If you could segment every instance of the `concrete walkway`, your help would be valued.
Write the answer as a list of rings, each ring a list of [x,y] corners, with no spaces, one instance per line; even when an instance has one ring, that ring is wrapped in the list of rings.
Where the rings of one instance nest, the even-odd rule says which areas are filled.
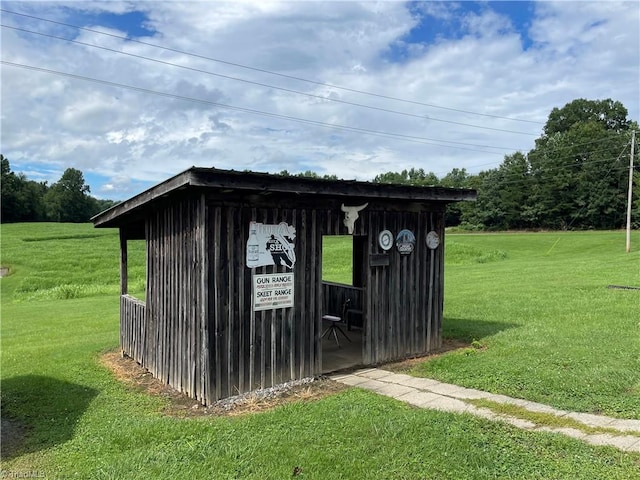
[[[557,409],[542,404],[448,384],[431,379],[414,377],[374,368],[368,368],[345,374],[335,374],[329,377],[335,381],[352,386],[369,390],[420,407],[455,413],[467,413],[491,420],[501,421],[526,430],[559,433],[599,446],[611,446],[627,452],[640,452],[640,420],[626,420],[584,413],[571,412]],[[515,405],[533,412],[548,414],[572,420],[584,425],[585,429],[565,427],[555,427],[540,425],[524,419],[508,415],[496,413],[486,408],[478,407],[466,402],[473,399],[483,399],[498,403]],[[598,432],[588,431],[596,427]]]

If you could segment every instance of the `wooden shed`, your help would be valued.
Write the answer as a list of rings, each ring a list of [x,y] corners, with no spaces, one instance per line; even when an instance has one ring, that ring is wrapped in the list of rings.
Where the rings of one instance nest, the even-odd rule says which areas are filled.
[[[372,365],[427,353],[441,346],[444,276],[444,217],[447,203],[475,199],[476,191],[469,190],[302,178],[194,167],[92,218],[96,227],[119,228],[121,256],[120,338],[122,351],[151,372],[155,377],[204,403],[293,380],[315,376],[345,365],[328,361],[355,349],[354,365]],[[352,235],[352,281],[349,285],[322,281],[323,241],[334,235]],[[144,300],[128,295],[128,241],[144,239],[146,247],[146,291]],[[352,327],[339,347],[335,339],[324,335],[323,314],[341,314],[348,298]]]

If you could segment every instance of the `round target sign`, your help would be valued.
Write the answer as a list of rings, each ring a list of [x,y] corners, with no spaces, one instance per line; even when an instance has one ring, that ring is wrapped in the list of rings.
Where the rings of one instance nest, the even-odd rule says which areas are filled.
[[[389,230],[385,230],[379,233],[379,244],[382,250],[387,251],[393,246],[393,235]]]

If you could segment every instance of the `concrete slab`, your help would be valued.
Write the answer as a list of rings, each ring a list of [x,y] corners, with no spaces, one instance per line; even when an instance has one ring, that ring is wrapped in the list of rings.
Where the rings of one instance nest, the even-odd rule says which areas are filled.
[[[413,391],[403,395],[399,396],[397,399],[422,408],[428,407],[428,404],[431,402],[441,398],[441,396],[428,392],[413,390]]]
[[[571,418],[584,424],[589,426],[598,427],[609,427],[614,420],[613,418],[609,417],[590,414],[586,413],[576,412],[570,412],[566,414],[566,418]]]
[[[569,412],[551,407],[547,405],[542,404],[525,400],[519,399],[517,405],[527,409],[528,410],[534,412],[551,414],[560,417],[564,416]]]
[[[370,390],[376,392],[381,389],[387,386],[388,385],[387,383],[372,379],[370,379],[356,386],[359,388],[362,388]]]
[[[377,371],[379,369],[373,368],[365,368],[357,370],[351,373],[355,374],[353,375],[362,375],[371,372]]]
[[[416,378],[406,374],[398,373],[394,373],[393,376],[393,380],[394,382],[399,384],[406,385],[406,382],[410,382],[412,380]]]
[[[533,430],[536,426],[536,424],[530,421],[515,417],[508,416],[504,415],[500,415],[500,420],[518,428],[529,430]]]
[[[629,445],[626,449],[626,451],[631,452],[636,452],[640,453],[640,439],[638,439],[638,441]]]
[[[431,379],[415,377],[411,377],[410,379],[403,378],[399,378],[398,381],[404,385],[416,388],[422,390],[430,390],[434,386],[440,385],[441,382]]]
[[[510,397],[504,395],[498,394],[494,394],[486,392],[484,397],[481,397],[481,398],[498,403],[504,403],[502,404],[510,403],[513,399]]]
[[[462,401],[453,398],[440,395],[437,395],[438,398],[434,399],[433,401],[428,403],[427,408],[454,413],[462,413],[466,412],[471,409],[472,406]]]
[[[362,377],[354,375],[341,375],[337,376],[332,376],[328,378],[338,382],[346,384],[352,386],[357,386],[370,380],[365,377]]]
[[[486,393],[478,390],[467,388],[461,387],[457,390],[453,391],[450,395],[456,398],[461,399],[482,399],[486,398]]]
[[[614,419],[608,426],[607,428],[613,428],[620,431],[631,432],[636,432],[640,433],[640,420],[636,420],[630,419],[629,420],[623,419]]]
[[[590,434],[585,436],[584,441],[592,445],[601,446],[615,446],[614,441],[617,437],[607,434]]]
[[[455,385],[443,383],[439,383],[428,388],[435,393],[452,397],[457,397],[456,393],[462,394],[464,387],[462,387]]]
[[[385,370],[379,369],[373,369],[375,370],[365,371],[359,371],[355,373],[359,376],[363,376],[372,379],[380,379],[384,377],[388,377],[394,375],[393,373]]]
[[[613,446],[622,450],[629,451],[640,451],[640,438],[634,436],[624,435],[620,436],[610,435],[611,439],[608,445]],[[631,450],[636,446],[637,446],[637,450]]]
[[[388,383],[386,386],[376,391],[377,393],[397,399],[403,395],[411,392],[415,392],[416,389],[406,386],[393,383]]]
[[[498,414],[488,409],[480,407],[470,406],[471,408],[467,412],[479,417],[494,421],[501,420],[501,416]]]
[[[366,368],[347,374],[336,374],[328,378],[348,385],[367,389],[380,394],[388,396],[421,408],[427,408],[454,413],[468,413],[483,418],[505,422],[522,429],[558,433],[587,442],[592,445],[609,446],[630,452],[640,452],[640,436],[622,434],[618,435],[607,433],[590,434],[576,428],[539,426],[534,423],[524,419],[496,413],[488,409],[465,403],[462,399],[484,399],[504,404],[512,404],[534,412],[545,413],[573,419],[587,426],[616,429],[621,432],[640,432],[640,420],[630,419],[616,419],[609,417],[585,413],[569,412],[538,403],[444,383],[431,379],[415,377],[404,374],[399,374],[380,369]]]
[[[541,426],[536,428],[537,431],[541,431],[553,433],[557,433],[565,435],[577,439],[582,440],[589,435],[588,434],[580,430],[572,428],[566,427],[555,427]]]

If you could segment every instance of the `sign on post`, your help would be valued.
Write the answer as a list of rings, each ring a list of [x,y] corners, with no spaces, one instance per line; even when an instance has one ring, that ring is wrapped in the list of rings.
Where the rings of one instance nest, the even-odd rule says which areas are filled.
[[[257,274],[253,276],[253,310],[256,311],[292,307],[294,304],[294,273],[277,273],[275,274]]]

